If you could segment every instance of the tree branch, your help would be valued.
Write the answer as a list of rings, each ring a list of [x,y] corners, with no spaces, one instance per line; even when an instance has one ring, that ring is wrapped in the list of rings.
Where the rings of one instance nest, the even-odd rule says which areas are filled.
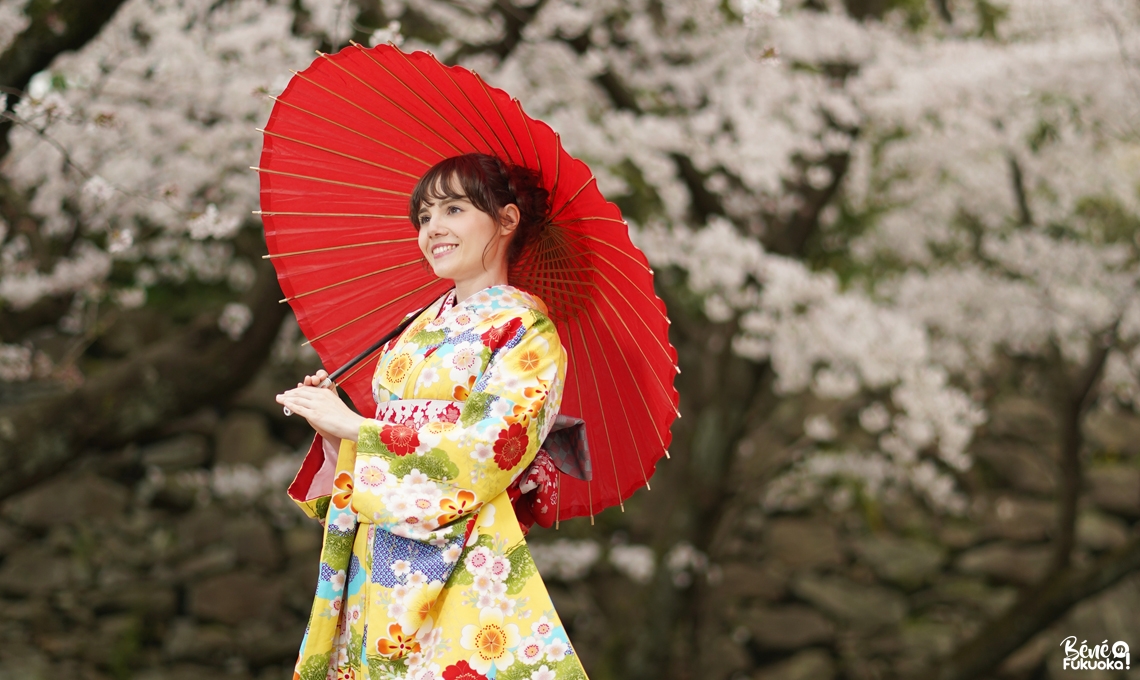
[[[825,186],[818,189],[809,185],[806,181],[788,186],[788,193],[799,194],[803,200],[801,207],[785,222],[773,224],[769,231],[761,241],[766,250],[786,256],[803,257],[809,240],[818,231],[820,215],[839,190],[850,164],[850,155],[847,153],[829,154],[822,164],[831,171],[831,181]],[[853,136],[856,132],[846,131]]]
[[[938,10],[939,15],[946,24],[953,24],[953,15],[951,9],[949,0],[935,0],[935,4]]]
[[[1059,398],[1059,407],[1061,411],[1062,443],[1059,464],[1061,474],[1059,494],[1058,530],[1051,562],[1051,571],[1060,571],[1068,566],[1075,543],[1075,529],[1082,478],[1080,452],[1083,445],[1082,421],[1091,403],[1091,395],[1101,376],[1108,354],[1114,345],[1120,320],[1119,316],[1110,327],[1098,335],[1099,341],[1087,365],[1082,369],[1075,382],[1063,378]],[[1056,351],[1063,373],[1065,365]]]
[[[125,0],[31,0],[24,10],[31,20],[27,28],[17,36],[0,57],[0,85],[10,90],[24,91],[33,75],[48,67],[60,53],[79,49],[98,34]],[[5,157],[10,147],[7,138],[11,125],[10,121],[0,122],[0,158]],[[8,105],[13,108],[18,98],[10,96]]]
[[[1140,568],[1140,538],[1135,538],[1123,547],[1102,557],[1087,569],[1068,568],[1051,576],[1042,585],[1025,591],[1005,614],[990,622],[973,638],[957,650],[950,659],[940,663],[937,670],[928,669],[914,678],[935,678],[939,680],[971,680],[988,675],[1010,654],[1037,634],[1062,617],[1076,604],[1116,584],[1124,577]]]
[[[1016,201],[1018,206],[1019,220],[1019,224],[1026,226],[1032,226],[1034,221],[1028,202],[1028,196],[1025,188],[1023,172],[1019,163],[1015,157],[1011,155],[1008,160],[1010,168],[1011,178]]]
[[[90,379],[86,384],[69,393],[0,410],[0,501],[57,472],[91,448],[108,449],[121,446],[159,428],[167,419],[195,410],[242,387],[255,374],[269,352],[288,308],[278,302],[280,291],[272,268],[264,264],[246,302],[254,312],[254,321],[238,341],[232,341],[219,330],[215,316],[202,317],[183,333]]]
[[[452,64],[458,63],[463,57],[473,54],[488,52],[495,54],[501,60],[511,54],[522,38],[522,33],[525,28],[544,6],[546,0],[539,0],[533,6],[525,8],[516,6],[508,0],[495,0],[494,5],[500,15],[504,20],[504,33],[501,39],[493,43],[474,45],[464,45],[447,61]]]

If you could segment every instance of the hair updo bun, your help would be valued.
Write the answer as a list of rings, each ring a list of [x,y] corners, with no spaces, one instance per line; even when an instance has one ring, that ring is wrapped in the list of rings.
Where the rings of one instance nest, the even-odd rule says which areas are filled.
[[[492,155],[474,153],[444,159],[432,167],[420,178],[411,195],[409,206],[409,219],[419,229],[419,213],[425,203],[451,199],[466,198],[472,205],[496,219],[505,206],[513,204],[519,208],[520,218],[507,250],[508,266],[512,265],[526,248],[540,237],[549,220],[549,192],[541,186],[540,175],[529,168],[509,164]]]

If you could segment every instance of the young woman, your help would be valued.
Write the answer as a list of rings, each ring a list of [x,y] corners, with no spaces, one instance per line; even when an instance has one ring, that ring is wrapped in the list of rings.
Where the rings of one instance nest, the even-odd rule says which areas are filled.
[[[294,676],[302,680],[406,678],[410,680],[549,680],[586,677],[529,554],[510,499],[535,457],[558,412],[567,358],[542,300],[507,284],[507,269],[547,223],[547,195],[533,173],[478,153],[442,160],[420,179],[410,199],[410,218],[418,231],[419,248],[438,276],[454,281],[454,288],[419,314],[402,334],[385,347],[373,377],[376,417],[366,419],[350,410],[333,390],[317,387],[327,375],[321,370],[276,400],[308,421],[319,435],[289,493],[310,516],[324,520],[325,534],[317,593]]]

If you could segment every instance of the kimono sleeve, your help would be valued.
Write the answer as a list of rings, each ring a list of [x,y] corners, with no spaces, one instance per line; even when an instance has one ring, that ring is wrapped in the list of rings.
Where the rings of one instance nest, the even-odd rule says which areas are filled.
[[[297,474],[288,488],[287,493],[291,500],[307,515],[311,518],[323,521],[326,517],[334,488],[334,477],[338,461],[338,450],[317,433],[307,453]],[[406,326],[412,318],[418,316],[423,310],[406,314],[399,325]]]
[[[338,455],[336,448],[317,434],[296,476],[288,488],[287,492],[290,499],[294,501],[305,514],[314,519],[322,520],[326,517],[333,487],[333,481]]]
[[[430,422],[417,429],[368,420],[361,426],[357,445],[353,505],[363,521],[370,521],[397,535],[417,540],[445,539],[464,528],[464,519],[499,495],[533,460],[558,411],[566,366],[566,355],[553,324],[542,314],[515,317],[505,326],[513,331],[506,339],[502,333],[490,335],[504,343],[499,347],[488,346],[492,353],[485,370],[464,403],[457,423]]]

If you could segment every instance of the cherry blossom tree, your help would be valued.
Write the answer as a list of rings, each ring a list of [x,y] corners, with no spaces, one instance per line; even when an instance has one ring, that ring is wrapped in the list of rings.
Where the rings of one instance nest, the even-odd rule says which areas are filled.
[[[43,394],[38,400],[7,398],[0,420],[3,496],[45,478],[88,449],[118,446],[248,381],[285,323],[271,270],[260,264],[254,162],[271,99],[316,50],[389,40],[473,68],[559,130],[568,149],[589,162],[602,191],[620,206],[657,272],[681,358],[682,414],[661,494],[644,499],[644,513],[664,520],[652,540],[662,544],[679,533],[700,549],[733,498],[732,472],[752,430],[790,396],[807,395],[851,417],[809,416],[762,493],[747,492],[767,512],[789,511],[818,501],[841,503],[852,484],[870,496],[911,495],[936,514],[961,515],[970,509],[971,445],[1012,365],[1046,386],[1061,433],[1058,528],[1048,580],[941,666],[942,678],[977,677],[1071,607],[1140,565],[1136,541],[1092,567],[1071,564],[1082,475],[1082,424],[1092,410],[1140,408],[1139,231],[1140,6],[1127,0],[973,2],[713,0],[343,0],[137,0],[40,4],[0,0],[0,83],[5,87],[0,170],[0,375],[6,394]],[[630,666],[646,677],[688,676],[695,650],[667,648],[676,631],[655,630],[651,640],[633,644]],[[98,351],[101,334],[147,310],[166,319],[146,353],[103,362]],[[653,625],[666,626],[697,609],[682,593],[659,597]]]

